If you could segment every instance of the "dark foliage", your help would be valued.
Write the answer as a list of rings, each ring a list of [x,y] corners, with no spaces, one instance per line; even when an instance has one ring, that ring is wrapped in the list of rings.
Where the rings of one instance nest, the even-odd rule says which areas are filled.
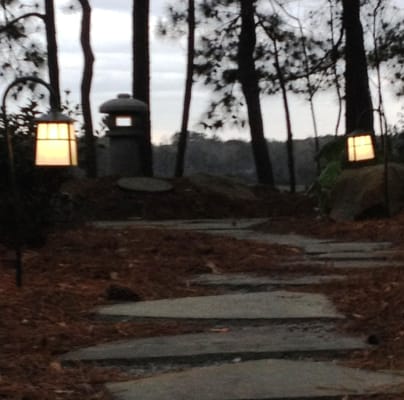
[[[0,5],[0,46],[1,52],[0,73],[0,77],[9,78],[14,78],[17,76],[27,75],[31,74],[44,66],[46,62],[46,52],[42,43],[37,40],[33,34],[40,28],[44,27],[43,22],[44,14],[40,12],[38,4],[34,4],[22,6],[20,2],[15,0],[2,1]]]
[[[144,102],[149,106],[146,115],[146,120],[144,138],[142,145],[142,158],[141,162],[142,168],[142,173],[146,176],[153,176],[153,157],[151,139],[150,100],[150,67],[149,34],[149,9],[150,7],[149,0],[133,0],[132,5],[132,93],[134,97]]]

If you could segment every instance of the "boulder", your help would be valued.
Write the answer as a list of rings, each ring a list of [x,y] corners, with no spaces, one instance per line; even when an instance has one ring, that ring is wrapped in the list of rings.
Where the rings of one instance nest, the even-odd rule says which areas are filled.
[[[344,170],[337,179],[331,194],[330,204],[331,208],[330,217],[335,220],[354,220],[375,217],[391,216],[396,214],[404,207],[404,165],[395,163],[389,163],[387,168],[388,174],[388,208],[386,205],[384,170],[384,165],[382,164],[361,167]]]

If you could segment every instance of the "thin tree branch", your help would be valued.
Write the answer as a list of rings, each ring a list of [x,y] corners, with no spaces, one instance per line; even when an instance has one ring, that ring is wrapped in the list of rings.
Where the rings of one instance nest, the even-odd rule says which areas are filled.
[[[5,32],[11,28],[12,26],[16,24],[21,20],[26,18],[35,17],[42,19],[44,22],[45,18],[45,14],[43,14],[35,12],[31,12],[20,16],[8,22],[6,25],[0,26],[0,34],[4,33]]]

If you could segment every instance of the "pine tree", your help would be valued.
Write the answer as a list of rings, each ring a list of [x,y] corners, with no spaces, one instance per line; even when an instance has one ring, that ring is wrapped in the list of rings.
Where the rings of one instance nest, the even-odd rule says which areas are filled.
[[[141,154],[142,158],[142,173],[146,176],[153,176],[153,161],[151,137],[150,102],[150,68],[149,45],[149,0],[133,0],[132,12],[133,34],[132,42],[133,56],[133,72],[132,91],[134,97],[146,103],[148,107],[146,115],[146,119],[144,129],[144,137]]]

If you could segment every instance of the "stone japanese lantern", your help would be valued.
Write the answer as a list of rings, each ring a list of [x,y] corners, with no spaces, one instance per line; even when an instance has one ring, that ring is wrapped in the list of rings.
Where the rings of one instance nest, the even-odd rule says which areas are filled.
[[[145,138],[145,121],[147,113],[147,104],[126,94],[119,94],[117,98],[106,101],[99,108],[100,112],[107,114],[105,121],[108,128],[107,135],[109,142],[109,152],[107,173],[110,175],[129,176],[138,176],[142,174],[142,150]]]

